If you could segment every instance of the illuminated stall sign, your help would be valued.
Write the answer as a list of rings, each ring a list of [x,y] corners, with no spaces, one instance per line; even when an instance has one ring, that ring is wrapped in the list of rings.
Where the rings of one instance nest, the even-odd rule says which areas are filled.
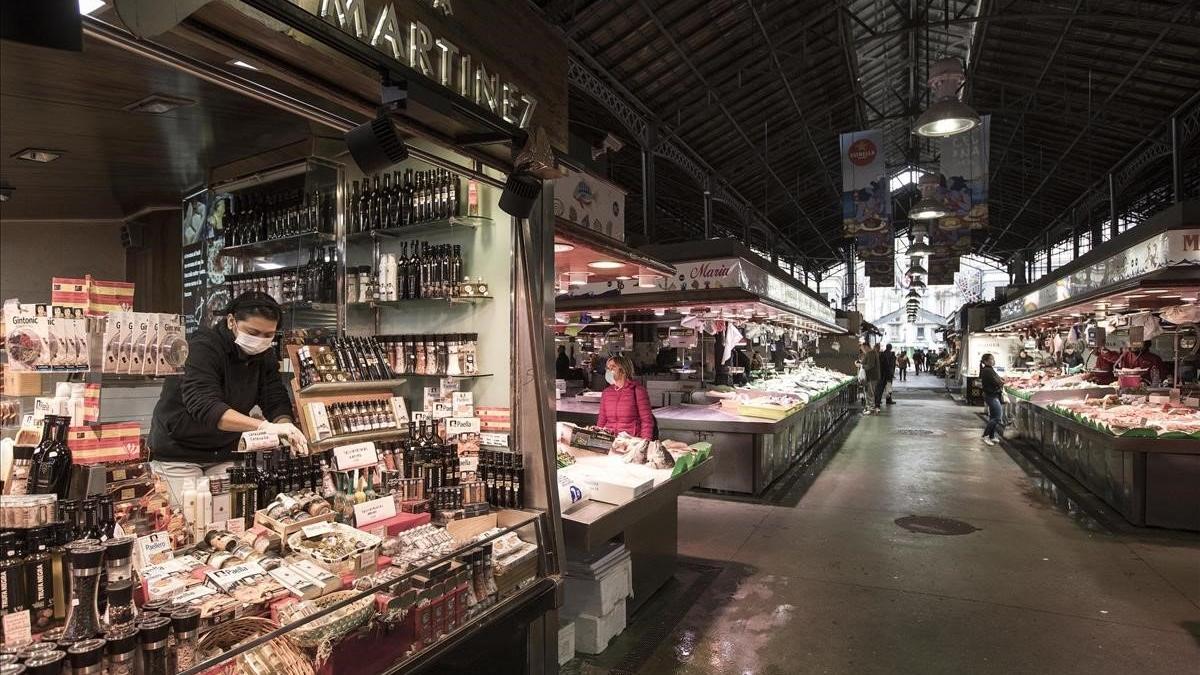
[[[417,13],[412,5],[421,5],[446,19],[455,19],[455,7],[451,0],[409,0],[405,2],[368,2],[364,0],[290,0],[296,5],[414,70],[429,80],[471,101],[507,122],[528,129],[538,104],[538,100],[501,76],[491,64],[473,55],[467,45],[457,44],[443,35],[436,34],[424,21],[400,14],[395,6]]]
[[[1005,322],[1033,314],[1042,309],[1083,296],[1107,287],[1175,266],[1200,264],[1200,229],[1191,228],[1172,230],[1157,234],[1116,254],[1076,271],[1068,276],[1038,288],[1016,300],[1001,305],[1001,320]]]

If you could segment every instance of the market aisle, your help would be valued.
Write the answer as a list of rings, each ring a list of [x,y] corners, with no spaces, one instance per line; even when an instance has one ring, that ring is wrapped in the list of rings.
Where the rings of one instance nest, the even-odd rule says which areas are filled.
[[[664,642],[637,668],[640,673],[1011,673],[1015,672],[1160,673],[1194,672],[1200,648],[1200,544],[1143,542],[1087,530],[1050,504],[1003,449],[982,446],[976,409],[956,405],[944,396],[910,390],[898,392],[898,404],[882,415],[860,418],[840,449],[795,508],[690,497],[680,498],[680,544],[682,554],[726,566]],[[955,537],[912,532],[893,522],[910,515],[953,518],[977,529]]]

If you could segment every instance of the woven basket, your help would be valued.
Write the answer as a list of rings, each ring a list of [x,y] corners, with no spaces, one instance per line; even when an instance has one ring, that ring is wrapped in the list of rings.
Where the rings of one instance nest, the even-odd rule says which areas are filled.
[[[274,668],[273,672],[282,675],[315,675],[313,664],[305,654],[288,637],[278,637],[269,642],[206,671],[206,675],[244,675],[253,671],[247,668],[245,662],[246,658],[267,660]],[[280,627],[269,619],[254,617],[242,617],[219,624],[200,638],[196,647],[202,653],[218,649],[224,652],[243,642],[260,637]]]
[[[333,643],[369,621],[375,612],[375,596],[369,595],[328,616],[324,617],[295,628],[290,634],[291,639],[297,644],[305,648],[317,650],[325,643]],[[331,593],[312,601],[320,610],[359,594],[359,591],[348,590]]]

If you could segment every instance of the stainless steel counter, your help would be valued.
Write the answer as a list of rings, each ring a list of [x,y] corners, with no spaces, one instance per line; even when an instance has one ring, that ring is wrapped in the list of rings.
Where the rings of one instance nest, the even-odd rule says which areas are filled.
[[[620,506],[590,501],[561,517],[566,547],[589,551],[619,537],[630,552],[633,569],[634,598],[626,606],[630,615],[673,576],[678,558],[677,530],[678,526],[678,496],[712,475],[716,460],[711,457],[689,471],[664,482],[646,494],[624,505]]]
[[[1025,440],[1060,469],[1070,475],[1120,513],[1133,525],[1162,527],[1200,531],[1200,494],[1195,487],[1200,484],[1200,440],[1123,438],[1093,428],[1052,410],[1042,404],[1009,397],[1005,412],[1010,421],[1005,435]]]

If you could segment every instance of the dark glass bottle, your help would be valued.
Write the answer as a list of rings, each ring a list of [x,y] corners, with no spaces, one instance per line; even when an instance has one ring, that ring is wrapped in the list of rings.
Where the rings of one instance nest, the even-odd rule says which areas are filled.
[[[389,227],[389,214],[391,210],[392,190],[390,173],[384,172],[382,179],[382,188],[377,191],[376,199],[377,201],[377,213],[375,227],[379,229],[385,229]]]
[[[57,494],[60,499],[65,499],[68,491],[72,457],[66,440],[70,417],[47,415],[43,422],[43,439],[35,449],[32,457],[28,482],[28,494]]]
[[[348,199],[348,212],[347,233],[352,234],[361,231],[360,223],[359,200],[360,202],[359,181],[355,180],[351,184],[350,193]]]
[[[404,176],[404,181],[402,189],[401,204],[401,225],[410,225],[414,222],[413,215],[413,173],[412,169],[406,169]]]
[[[98,526],[100,534],[99,539],[103,542],[113,538],[115,534],[115,511],[113,498],[108,495],[103,495],[97,499],[98,515]]]

